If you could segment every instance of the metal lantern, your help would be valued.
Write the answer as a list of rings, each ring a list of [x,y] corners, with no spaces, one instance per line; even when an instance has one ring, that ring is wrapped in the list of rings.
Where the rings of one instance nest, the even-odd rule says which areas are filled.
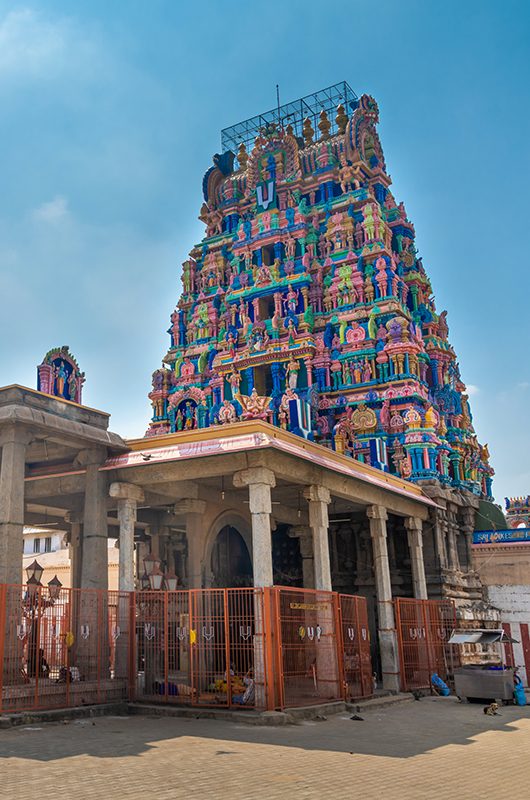
[[[150,587],[153,590],[160,590],[164,579],[164,575],[159,566],[159,562],[155,562],[155,565],[152,570],[148,575],[149,579]]]
[[[154,571],[155,565],[160,568],[161,561],[157,558],[151,554],[150,554],[144,558],[144,565],[145,571],[148,576]]]
[[[48,582],[48,589],[51,601],[56,601],[59,597],[62,586],[61,582],[55,574],[53,579]]]
[[[178,578],[172,569],[171,571],[167,572],[165,576],[165,586],[168,591],[176,591],[178,583]]]
[[[26,568],[27,580],[28,585],[33,578],[39,586],[41,581],[44,570],[42,566],[35,560]]]
[[[140,586],[141,590],[148,590],[150,587],[150,583],[148,574],[144,570],[144,572],[140,579]]]

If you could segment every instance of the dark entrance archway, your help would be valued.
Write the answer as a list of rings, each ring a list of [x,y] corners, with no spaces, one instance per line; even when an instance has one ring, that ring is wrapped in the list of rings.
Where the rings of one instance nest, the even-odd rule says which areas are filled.
[[[249,552],[243,537],[236,528],[228,525],[220,530],[213,546],[211,558],[212,584],[213,588],[247,587],[253,585],[253,573],[252,564]]]

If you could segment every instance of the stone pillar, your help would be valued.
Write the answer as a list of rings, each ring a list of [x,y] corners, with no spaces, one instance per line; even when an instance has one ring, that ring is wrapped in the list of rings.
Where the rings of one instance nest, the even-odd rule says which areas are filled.
[[[303,588],[314,589],[315,585],[314,564],[312,534],[311,527],[300,525],[289,528],[289,537],[298,538],[302,563]]]
[[[413,589],[414,597],[418,599],[428,599],[423,553],[422,519],[411,517],[405,520],[405,526],[407,530],[407,535],[411,561]]]
[[[460,564],[458,552],[457,536],[458,528],[456,521],[456,512],[448,510],[447,515],[448,518],[447,523],[447,532],[448,554],[449,568],[456,571],[460,571]]]
[[[252,554],[254,583],[255,587],[273,586],[272,546],[271,541],[271,513],[272,509],[271,494],[271,488],[275,486],[275,475],[271,470],[263,467],[255,467],[235,473],[233,477],[234,486],[239,489],[248,485],[249,495],[249,508],[252,520]]]
[[[106,457],[106,451],[95,449],[84,451],[77,456],[76,463],[86,467],[84,512],[82,544],[80,588],[108,589],[108,542],[107,519],[107,475],[99,469]]]
[[[467,561],[466,570],[468,572],[473,570],[473,552],[472,548],[473,544],[473,534],[475,527],[475,522],[476,510],[471,507],[464,507],[462,510],[462,520],[461,529],[465,537]]]
[[[378,632],[382,670],[383,688],[392,691],[399,691],[400,685],[399,662],[395,622],[387,544],[387,531],[386,527],[387,513],[385,508],[381,506],[371,506],[366,510],[370,523],[370,531],[372,542],[378,613]]]
[[[119,590],[131,592],[135,590],[134,569],[134,535],[137,516],[137,504],[144,501],[144,493],[139,487],[133,484],[121,483],[112,483],[109,491],[110,497],[117,499],[119,527]]]
[[[79,515],[71,512],[67,515],[70,526],[70,534],[68,542],[69,546],[70,572],[71,588],[79,588],[81,577],[81,554],[82,532],[82,526]]]
[[[0,438],[1,452],[0,479],[0,583],[19,584],[23,582],[22,567],[24,515],[24,487],[26,448],[32,436],[27,430],[16,425],[12,425],[3,430]]]
[[[202,588],[203,580],[203,566],[202,559],[204,547],[204,533],[203,518],[206,508],[206,502],[195,498],[185,498],[174,504],[174,514],[179,515],[185,515],[186,523],[187,553],[187,574],[188,588]]]
[[[312,533],[314,564],[315,588],[320,590],[331,591],[332,587],[330,562],[328,529],[329,525],[328,516],[328,506],[330,502],[330,493],[324,486],[313,485],[304,490],[304,497],[308,500],[309,510],[309,523]]]
[[[446,569],[447,565],[446,525],[445,511],[437,508],[433,513],[433,525],[434,531],[435,549],[441,569]]]

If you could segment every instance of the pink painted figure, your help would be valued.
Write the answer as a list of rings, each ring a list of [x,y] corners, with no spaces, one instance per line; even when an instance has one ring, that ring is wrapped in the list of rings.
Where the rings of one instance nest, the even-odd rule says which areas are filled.
[[[189,357],[185,357],[184,361],[181,367],[181,377],[187,379],[192,378],[195,373],[195,366]]]
[[[385,400],[381,408],[380,415],[380,419],[381,425],[384,430],[389,430],[390,424],[390,404],[389,400]]]
[[[294,313],[296,312],[297,304],[298,303],[299,291],[292,288],[290,285],[285,298],[283,302],[289,312]]]

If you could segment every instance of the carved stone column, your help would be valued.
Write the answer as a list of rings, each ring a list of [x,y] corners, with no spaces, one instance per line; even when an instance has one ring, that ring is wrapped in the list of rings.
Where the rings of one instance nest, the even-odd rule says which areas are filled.
[[[133,484],[119,483],[113,483],[110,487],[109,495],[118,500],[119,537],[119,591],[134,591],[135,586],[134,575],[134,534],[137,515],[137,504],[144,501],[144,493],[139,487]]]
[[[5,427],[0,437],[1,452],[0,479],[0,583],[20,584],[22,579],[23,530],[24,524],[24,486],[26,449],[32,437],[28,430],[16,425]]]
[[[203,565],[202,560],[204,541],[204,533],[203,518],[206,508],[206,502],[196,498],[187,498],[176,502],[174,506],[174,514],[179,515],[185,514],[186,524],[187,554],[187,568],[186,568],[188,588],[203,588]]]
[[[303,588],[315,589],[314,563],[313,552],[312,531],[309,526],[296,525],[289,529],[289,537],[298,538],[299,542],[302,565]]]
[[[456,517],[456,511],[447,509],[447,534],[448,554],[449,568],[456,571],[460,571],[460,564],[457,541],[458,527]]]
[[[331,591],[332,587],[330,561],[328,531],[329,524],[328,513],[328,506],[331,499],[329,491],[324,487],[317,485],[313,485],[304,490],[304,497],[308,500],[309,510],[309,524],[312,534],[313,548],[315,588],[320,590]]]
[[[422,520],[412,517],[405,520],[405,526],[407,530],[407,535],[411,561],[413,587],[414,597],[418,599],[428,599],[423,553]]]
[[[473,569],[473,553],[472,549],[473,543],[473,535],[475,527],[475,520],[476,512],[474,508],[470,507],[464,507],[462,510],[462,520],[461,529],[464,536],[465,536],[467,561],[466,570],[471,572]]]
[[[107,519],[107,474],[100,471],[100,466],[104,463],[107,451],[99,448],[83,451],[76,457],[76,465],[86,466],[83,530],[81,549],[81,571],[80,584],[81,588],[102,589],[108,590],[108,542]]]
[[[70,524],[70,532],[68,538],[68,544],[70,564],[70,579],[72,588],[79,588],[81,576],[81,557],[82,535],[82,515],[79,511],[75,512],[67,512],[66,519]]]
[[[234,474],[233,479],[234,487],[239,488],[248,486],[249,496],[249,505],[252,521],[252,556],[253,564],[254,586],[259,587],[273,586],[273,574],[271,536],[271,515],[272,509],[271,490],[276,484],[274,472],[261,466],[244,470]]]
[[[393,691],[399,691],[400,683],[398,651],[391,583],[387,544],[387,513],[385,508],[381,506],[371,506],[366,509],[370,524],[370,531],[372,542],[377,602],[378,614],[378,633],[382,668],[383,688]]]
[[[441,569],[446,569],[448,564],[447,553],[447,543],[446,539],[447,533],[447,523],[445,510],[437,509],[433,513],[433,525],[434,531],[435,549]]]

